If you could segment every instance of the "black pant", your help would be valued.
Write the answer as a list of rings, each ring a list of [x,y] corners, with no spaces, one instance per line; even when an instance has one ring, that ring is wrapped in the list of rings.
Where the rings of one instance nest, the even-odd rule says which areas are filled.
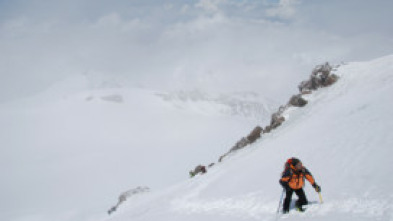
[[[307,199],[304,191],[302,188],[297,190],[294,190],[289,188],[289,189],[286,190],[286,197],[284,201],[283,207],[283,211],[288,213],[290,205],[293,192],[297,193],[296,194],[299,198],[296,204],[297,207],[301,207],[308,204],[308,200]]]

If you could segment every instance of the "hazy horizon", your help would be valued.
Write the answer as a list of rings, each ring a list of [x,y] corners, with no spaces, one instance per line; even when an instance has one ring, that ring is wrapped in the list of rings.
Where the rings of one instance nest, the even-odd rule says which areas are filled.
[[[327,61],[334,63],[345,61],[367,60],[390,54],[393,50],[393,44],[390,9],[393,5],[392,1],[329,1],[283,0],[239,1],[235,0],[119,1],[74,1],[18,0],[14,1],[0,1],[0,61],[1,91],[0,102],[40,92],[55,83],[71,76],[85,74],[117,79],[125,85],[166,90],[195,89],[211,91],[235,91],[248,90],[276,96],[288,97],[280,94],[283,88],[296,88],[295,84],[307,77],[315,65]]]

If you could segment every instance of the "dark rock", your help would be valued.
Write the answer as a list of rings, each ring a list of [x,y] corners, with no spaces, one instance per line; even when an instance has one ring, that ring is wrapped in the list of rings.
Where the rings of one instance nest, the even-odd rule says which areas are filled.
[[[195,169],[189,172],[190,176],[193,177],[198,174],[203,174],[207,172],[206,169],[206,167],[202,165],[197,165]]]
[[[324,83],[325,88],[326,87],[331,85],[335,83],[339,78],[337,75],[333,74],[331,76],[330,74]]]
[[[300,92],[302,93],[314,90],[316,90],[321,87],[324,87],[329,86],[336,82],[338,78],[338,76],[330,73],[333,69],[332,65],[331,67],[327,61],[325,64],[316,66],[312,72],[312,73],[309,80],[301,82],[298,87]]]
[[[110,209],[109,208],[108,213],[109,215],[116,211],[119,206],[129,198],[133,196],[134,195],[143,193],[151,191],[149,187],[138,187],[133,189],[132,189],[122,193],[121,194],[118,198],[118,203]]]
[[[297,107],[301,107],[305,106],[308,102],[304,98],[303,99],[301,95],[295,95],[293,96],[292,96],[289,102],[290,105]]]
[[[252,131],[246,138],[250,143],[254,143],[255,141],[261,137],[261,132],[263,131],[262,127],[258,126],[256,127],[252,130]]]
[[[240,138],[242,139],[238,141],[230,150],[230,152],[235,151],[239,149],[241,149],[248,145],[249,143],[250,145],[250,141],[247,138],[243,137],[244,138]]]

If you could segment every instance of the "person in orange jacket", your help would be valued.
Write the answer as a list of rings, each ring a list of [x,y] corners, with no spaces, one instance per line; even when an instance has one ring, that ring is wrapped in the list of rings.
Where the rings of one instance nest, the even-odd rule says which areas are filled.
[[[304,191],[303,187],[305,183],[305,179],[307,179],[315,189],[319,193],[321,190],[320,186],[317,185],[311,173],[305,168],[300,160],[296,158],[290,158],[287,162],[284,170],[282,174],[282,177],[279,182],[282,185],[286,192],[286,197],[284,201],[283,208],[283,212],[284,214],[289,212],[289,207],[293,193],[294,191],[299,198],[296,202],[295,207],[300,211],[304,211],[303,206],[309,204]]]

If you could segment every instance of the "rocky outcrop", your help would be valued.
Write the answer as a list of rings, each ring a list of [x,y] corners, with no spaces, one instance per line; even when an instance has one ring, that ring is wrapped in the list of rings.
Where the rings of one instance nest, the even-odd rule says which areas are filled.
[[[197,175],[198,174],[205,174],[207,172],[206,167],[202,165],[197,165],[195,169],[190,171],[189,173],[191,178],[192,177],[193,177]]]
[[[279,110],[276,112],[272,114],[270,124],[264,128],[264,133],[268,133],[280,126],[285,121],[285,117],[283,115],[284,111],[288,108],[288,105],[284,106],[280,106]]]
[[[293,95],[288,103],[290,105],[297,107],[303,107],[309,102],[303,98],[301,94],[297,95]]]
[[[310,76],[309,80],[301,82],[298,87],[300,92],[303,93],[307,93],[313,90],[317,90],[318,88],[325,87],[329,86],[333,84],[338,80],[338,76],[330,72],[334,69],[333,68],[327,61],[325,64],[316,66],[312,72]]]
[[[150,191],[150,188],[146,187],[138,187],[133,189],[132,189],[122,193],[121,194],[118,198],[118,201],[116,205],[111,208],[108,212],[109,215],[116,211],[120,205],[124,202],[129,198],[135,195],[148,192]]]
[[[303,107],[308,104],[307,100],[303,98],[303,95],[310,94],[315,90],[322,87],[326,87],[331,85],[335,83],[338,79],[337,75],[331,73],[334,68],[326,62],[325,64],[316,66],[311,73],[310,78],[306,81],[302,81],[298,87],[301,94],[293,95],[285,106],[281,106],[278,111],[272,114],[270,125],[266,126],[263,133],[268,133],[280,126],[285,120],[283,113],[290,107]]]
[[[247,138],[244,137],[242,138],[237,142],[236,143],[230,150],[230,152],[235,151],[239,149],[241,149],[248,145],[249,143],[249,142]]]
[[[255,142],[255,141],[261,137],[261,134],[263,131],[262,127],[258,126],[256,126],[246,138],[249,142],[251,144]]]
[[[123,97],[121,95],[113,94],[114,95],[102,96],[101,95],[101,99],[105,101],[117,103],[123,103],[124,101]]]
[[[249,145],[253,143],[260,138],[263,133],[268,133],[282,125],[285,121],[284,113],[288,108],[293,107],[303,107],[309,103],[302,95],[311,94],[315,90],[322,87],[326,87],[332,85],[338,80],[338,76],[332,73],[333,67],[326,62],[325,64],[319,65],[314,68],[311,74],[309,79],[300,83],[298,87],[301,94],[293,95],[285,106],[280,106],[278,110],[274,113],[271,116],[270,124],[263,129],[259,126],[255,127],[247,137],[243,137],[226,153],[221,156],[218,161],[220,162],[231,153],[244,148]]]
[[[256,126],[247,136],[240,139],[229,151],[229,152],[223,155],[219,158],[219,162],[221,162],[225,156],[226,157],[229,154],[233,152],[243,148],[250,144],[254,143],[254,142],[260,138],[263,131],[263,128],[259,126]]]

